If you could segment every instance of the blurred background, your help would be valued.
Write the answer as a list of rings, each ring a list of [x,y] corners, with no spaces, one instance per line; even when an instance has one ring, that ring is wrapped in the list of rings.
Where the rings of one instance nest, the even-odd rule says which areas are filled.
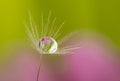
[[[120,1],[118,0],[0,0],[0,63],[2,63],[10,57],[12,56],[12,52],[11,54],[10,52],[15,50],[17,46],[21,45],[22,44],[29,44],[28,41],[26,32],[25,27],[23,23],[25,21],[29,21],[28,11],[30,10],[30,11],[35,22],[38,26],[39,28],[41,24],[41,12],[43,12],[45,17],[47,17],[50,10],[52,11],[52,17],[56,17],[57,19],[57,23],[58,25],[65,20],[66,21],[64,27],[65,32],[64,33],[63,35],[75,30],[79,30],[83,29],[95,31],[105,36],[110,40],[112,44],[114,44],[117,49],[119,50],[120,48]]]

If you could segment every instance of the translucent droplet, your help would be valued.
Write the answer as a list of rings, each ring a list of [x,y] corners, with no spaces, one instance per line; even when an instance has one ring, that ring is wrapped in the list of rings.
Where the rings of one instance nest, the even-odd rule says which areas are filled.
[[[57,47],[58,45],[55,39],[54,39],[50,37],[44,37],[40,39],[38,44],[39,48],[40,51],[44,54],[51,54],[56,52],[57,51]]]

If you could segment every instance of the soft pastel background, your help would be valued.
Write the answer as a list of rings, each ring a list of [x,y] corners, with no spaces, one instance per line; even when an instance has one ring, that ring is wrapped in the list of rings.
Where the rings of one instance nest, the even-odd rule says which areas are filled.
[[[0,0],[0,63],[2,67],[1,68],[5,67],[2,65],[7,64],[8,59],[12,58],[12,56],[14,60],[15,53],[12,52],[16,51],[16,47],[18,51],[19,46],[21,49],[29,47],[29,44],[27,39],[27,35],[25,31],[25,27],[23,23],[25,21],[29,21],[28,12],[30,10],[35,21],[38,26],[40,27],[41,23],[40,15],[42,11],[43,12],[46,18],[48,15],[48,13],[51,9],[52,13],[52,18],[55,17],[57,17],[57,23],[58,25],[65,20],[66,22],[64,26],[64,33],[61,35],[63,36],[68,33],[74,30],[88,30],[96,32],[102,35],[105,39],[109,40],[109,43],[107,42],[111,47],[115,48],[115,52],[117,49],[117,53],[113,53],[113,55],[118,55],[118,59],[119,58],[119,54],[118,52],[120,48],[120,1],[118,0]],[[100,48],[104,48],[106,46],[104,46]],[[85,81],[89,81],[89,80],[82,80]],[[112,67],[115,65],[111,65]],[[90,81],[93,81],[95,80],[91,80]],[[109,50],[108,50],[106,51],[111,51]],[[113,81],[115,81],[114,78]],[[25,81],[23,80],[22,80],[20,81]],[[103,80],[102,80],[100,81],[105,81]],[[89,44],[88,47],[90,46]],[[97,80],[96,80],[95,81],[99,81]]]

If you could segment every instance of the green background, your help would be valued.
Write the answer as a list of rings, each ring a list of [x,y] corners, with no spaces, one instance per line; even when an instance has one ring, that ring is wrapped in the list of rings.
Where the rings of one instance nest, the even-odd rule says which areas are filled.
[[[6,52],[9,52],[11,48],[12,49],[16,47],[15,46],[14,44],[19,43],[25,43],[27,42],[26,37],[27,39],[27,36],[25,32],[25,27],[23,23],[23,21],[27,20],[27,22],[29,18],[28,15],[28,11],[30,10],[35,21],[38,26],[40,26],[41,19],[40,18],[41,12],[43,12],[46,18],[47,15],[50,10],[52,11],[52,17],[56,17],[57,19],[57,23],[55,24],[59,24],[65,20],[66,22],[64,26],[65,33],[68,33],[74,30],[83,29],[87,29],[96,31],[101,33],[111,39],[115,45],[119,48],[120,46],[120,4],[119,6],[120,2],[119,0],[0,0],[0,58],[1,60],[7,57],[10,54]]]

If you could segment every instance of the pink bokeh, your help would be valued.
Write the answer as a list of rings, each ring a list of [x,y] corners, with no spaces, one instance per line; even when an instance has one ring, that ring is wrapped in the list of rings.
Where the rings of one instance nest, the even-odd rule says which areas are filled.
[[[117,51],[108,43],[107,43],[104,41],[95,37],[89,37],[83,36],[82,38],[77,40],[77,44],[81,43],[81,48],[72,51],[72,55],[71,53],[66,55],[58,55],[58,57],[61,57],[59,61],[54,59],[53,61],[55,61],[53,64],[52,61],[48,61],[48,60],[43,58],[42,64],[39,77],[39,81],[120,81],[120,62],[119,58],[115,57],[117,56]],[[36,81],[37,74],[38,68],[39,62],[40,64],[39,57],[40,55],[36,52],[29,49],[23,49],[23,48],[16,52],[17,56],[12,59],[15,59],[11,61],[8,67],[9,68],[4,68],[2,72],[0,73],[1,77],[0,76],[0,81]],[[50,57],[52,57],[54,58],[52,54]],[[70,41],[73,42],[74,40]],[[78,41],[79,40],[81,41]]]

